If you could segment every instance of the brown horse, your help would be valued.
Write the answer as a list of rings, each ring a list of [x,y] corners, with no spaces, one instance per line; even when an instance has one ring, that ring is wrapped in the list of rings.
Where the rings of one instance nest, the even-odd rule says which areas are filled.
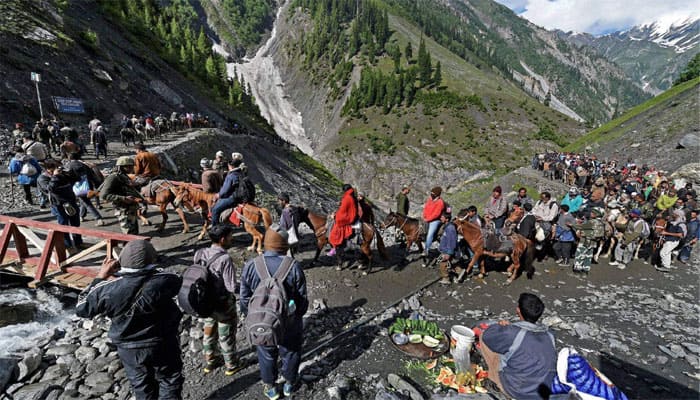
[[[386,260],[387,254],[383,239],[375,227],[367,223],[362,223],[362,243],[360,247],[360,269],[363,269],[363,275],[367,275],[371,271],[372,263],[372,254],[371,245],[376,236],[377,244],[377,248],[382,258]],[[328,221],[326,216],[316,214],[305,208],[299,208],[299,221],[297,222],[297,228],[299,223],[304,223],[313,230],[316,237],[317,245],[317,249],[313,262],[317,261],[320,253],[328,242]],[[338,264],[337,269],[342,269],[344,247],[337,249],[336,256]]]
[[[155,196],[143,196],[147,203],[147,204],[156,205],[158,206],[162,217],[162,221],[157,230],[158,232],[162,232],[168,219],[166,209],[169,204],[171,204],[179,216],[183,224],[182,234],[189,232],[189,227],[182,209],[176,205],[175,201],[176,197],[176,187],[170,182],[164,179],[157,179],[148,184],[152,185]],[[143,214],[141,209],[139,208],[137,215],[144,226],[152,224]]]
[[[182,184],[176,190],[176,198],[174,204],[178,205],[182,205],[192,211],[197,208],[198,208],[203,221],[202,230],[198,236],[198,240],[202,240],[207,232],[210,223],[209,216],[209,211],[215,202],[216,200],[216,193],[207,193],[201,190],[196,189],[189,184]]]
[[[520,234],[514,233],[509,236],[513,242],[513,249],[508,253],[497,253],[486,250],[484,246],[484,239],[482,235],[481,228],[470,222],[457,218],[455,222],[458,232],[462,235],[469,245],[474,254],[467,267],[466,274],[470,274],[475,264],[478,263],[480,268],[479,278],[485,277],[485,269],[484,256],[498,257],[503,256],[510,256],[512,263],[508,268],[509,277],[505,284],[511,284],[517,277],[522,262],[526,271],[528,279],[532,279],[534,272],[533,262],[534,256],[534,247],[532,242]]]
[[[209,225],[209,211],[215,202],[215,194],[206,193],[189,185],[185,184],[180,186],[177,190],[176,200],[176,204],[181,204],[189,209],[194,209],[199,207],[203,222],[203,227],[201,232],[198,237],[199,240],[203,239]],[[248,250],[255,250],[259,253],[262,253],[262,244],[264,234],[257,229],[258,224],[263,223],[265,230],[272,224],[272,218],[269,211],[252,203],[245,203],[242,212],[239,216],[243,222],[245,230],[253,237],[253,241]]]
[[[270,212],[266,208],[260,207],[252,203],[245,203],[240,218],[243,222],[244,228],[247,232],[253,236],[253,242],[247,249],[251,251],[255,249],[258,253],[262,254],[263,251],[262,246],[264,234],[257,229],[257,227],[262,221],[265,231],[272,223],[272,218]],[[237,212],[235,208],[233,212]]]
[[[394,212],[390,210],[390,211],[381,225],[381,229],[386,229],[389,227],[393,226],[402,231],[406,238],[406,252],[410,254],[410,250],[413,243],[417,244],[419,252],[423,253],[423,246],[421,237],[422,231],[421,225],[417,219],[413,218]]]
[[[361,232],[356,234],[362,234],[362,242],[360,246],[359,264],[358,269],[363,270],[362,274],[366,275],[371,272],[372,264],[372,252],[371,247],[372,241],[376,238],[378,250],[382,259],[388,258],[382,236],[378,231],[376,227],[367,223],[361,223]],[[344,246],[336,247],[336,253],[337,265],[336,270],[343,270],[343,253],[347,252],[349,241],[355,238],[350,238],[345,241]],[[353,263],[348,263],[349,267]]]
[[[313,262],[317,261],[321,252],[328,242],[327,216],[317,214],[303,207],[298,207],[298,213],[299,219],[294,222],[298,233],[298,226],[302,223],[306,224],[309,228],[313,230],[316,238],[317,247]]]

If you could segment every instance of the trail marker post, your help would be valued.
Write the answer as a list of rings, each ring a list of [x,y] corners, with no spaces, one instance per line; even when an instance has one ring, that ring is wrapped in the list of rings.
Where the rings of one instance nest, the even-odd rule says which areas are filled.
[[[35,84],[37,95],[38,100],[41,119],[43,120],[43,111],[38,83],[41,81],[41,74],[35,72],[31,72],[31,79]]]

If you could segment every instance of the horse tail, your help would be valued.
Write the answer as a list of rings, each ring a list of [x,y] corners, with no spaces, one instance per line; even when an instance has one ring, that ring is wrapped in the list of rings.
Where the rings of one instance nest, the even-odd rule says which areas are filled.
[[[377,241],[377,248],[379,252],[382,259],[388,259],[388,254],[387,254],[385,245],[381,234],[376,227],[373,226],[374,233],[376,237]]]
[[[260,213],[262,216],[265,229],[267,229],[272,223],[272,217],[269,211],[265,208],[260,207]]]
[[[527,244],[525,254],[524,252],[522,262],[524,265],[524,270],[526,271],[526,275],[528,279],[532,279],[534,275],[535,271],[534,265],[535,251],[535,247],[530,240],[525,239]]]

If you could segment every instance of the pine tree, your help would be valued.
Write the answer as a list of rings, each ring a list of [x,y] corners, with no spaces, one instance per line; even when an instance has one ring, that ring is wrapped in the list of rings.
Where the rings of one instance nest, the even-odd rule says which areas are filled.
[[[413,58],[412,47],[411,42],[408,42],[405,48],[404,52],[408,63],[410,64],[411,62],[412,56]]]
[[[196,44],[197,50],[201,55],[205,55],[211,52],[209,41],[204,32],[204,28],[200,28],[200,29]]]
[[[425,43],[423,39],[421,39],[419,47],[418,58],[418,69],[419,77],[422,87],[431,84],[432,71],[430,55],[427,50]]]
[[[211,55],[206,59],[205,64],[205,69],[207,78],[211,84],[217,81],[218,81],[219,76],[218,76],[215,62],[212,56]]]
[[[436,65],[433,77],[433,85],[437,88],[439,88],[442,83],[441,63],[438,61]]]

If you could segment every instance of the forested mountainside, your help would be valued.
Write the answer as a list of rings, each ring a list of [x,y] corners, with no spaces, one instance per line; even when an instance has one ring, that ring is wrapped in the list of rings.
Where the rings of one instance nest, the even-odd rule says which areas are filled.
[[[700,20],[691,19],[674,24],[668,27],[663,27],[656,23],[638,26],[623,32],[618,32],[598,37],[583,33],[560,33],[565,39],[573,42],[580,46],[587,46],[593,48],[602,56],[614,62],[622,68],[628,76],[636,82],[639,87],[652,94],[656,95],[670,88],[684,67],[700,50]]]
[[[8,0],[0,3],[0,50],[3,54],[0,65],[5,87],[0,96],[0,112],[4,120],[26,121],[40,118],[35,87],[29,78],[31,72],[41,73],[42,104],[46,113],[56,112],[51,105],[51,96],[79,97],[84,101],[87,113],[98,115],[105,123],[114,122],[122,114],[153,112],[199,112],[221,123],[229,123],[236,120],[257,130],[267,129],[244,85],[228,79],[224,59],[212,51],[212,42],[197,25],[196,13],[187,1],[174,1],[164,7],[151,0],[48,1]],[[61,115],[69,120],[72,115]]]

